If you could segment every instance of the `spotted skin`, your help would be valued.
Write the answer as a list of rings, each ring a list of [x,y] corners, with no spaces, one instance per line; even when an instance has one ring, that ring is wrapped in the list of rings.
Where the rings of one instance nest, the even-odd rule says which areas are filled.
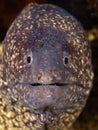
[[[93,73],[91,59],[91,51],[87,39],[85,32],[78,21],[70,14],[64,10],[58,7],[53,5],[47,4],[40,5],[31,3],[26,7],[14,21],[10,27],[8,31],[4,40],[3,55],[3,84],[1,87],[1,108],[0,117],[1,123],[0,130],[7,129],[27,130],[67,130],[72,124],[76,119],[85,105],[87,99],[92,86],[93,77]]]

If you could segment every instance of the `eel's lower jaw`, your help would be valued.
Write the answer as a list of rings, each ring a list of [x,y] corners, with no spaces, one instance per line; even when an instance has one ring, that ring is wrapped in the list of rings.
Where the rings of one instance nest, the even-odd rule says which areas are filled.
[[[14,96],[17,94],[16,96],[20,97],[18,98],[18,102],[20,102],[25,106],[26,106],[31,110],[35,110],[40,113],[44,113],[46,117],[47,116],[51,114],[52,115],[53,115],[57,113],[60,113],[64,111],[68,108],[74,105],[74,103],[76,100],[77,99],[73,98],[76,93],[80,93],[80,94],[78,94],[76,98],[81,98],[81,92],[80,92],[79,87],[84,89],[82,84],[81,87],[79,83],[53,83],[47,84],[37,83],[33,83],[19,82],[21,83],[17,83],[14,88],[15,91]],[[73,90],[74,88],[74,92]]]
[[[55,110],[53,109],[63,109],[64,102],[63,98],[64,98],[66,91],[66,90],[69,86],[69,84],[61,83],[53,83],[45,84],[47,83],[41,84],[43,83],[32,83],[20,82],[15,85],[16,86],[15,88],[18,93],[19,96],[18,96],[21,101],[25,104],[27,104],[27,106],[31,107],[31,109],[42,110],[42,111],[47,108]],[[62,101],[63,100],[63,104],[61,103]],[[59,101],[59,105],[58,103]]]
[[[17,82],[14,86],[13,96],[14,98],[16,93],[16,99],[18,96],[17,102],[21,102],[19,103],[23,105],[23,106],[27,108],[32,112],[32,111],[38,114],[40,122],[44,124],[50,124],[48,125],[55,123],[53,122],[58,122],[59,118],[59,114],[60,116],[64,111],[65,113],[67,109],[72,107],[75,103],[75,99],[72,97],[77,93],[78,93],[79,87],[79,86],[82,87],[82,84],[81,86],[77,83],[76,82],[72,83],[52,83],[46,84],[39,83],[21,82]],[[74,91],[73,92],[73,87],[76,90]],[[79,95],[77,96],[81,96],[81,94],[78,94]],[[80,91],[79,93],[81,93]],[[78,97],[77,98],[78,100]]]

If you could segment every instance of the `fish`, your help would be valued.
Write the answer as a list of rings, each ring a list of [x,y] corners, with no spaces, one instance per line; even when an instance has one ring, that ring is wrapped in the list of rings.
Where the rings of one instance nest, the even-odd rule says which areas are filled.
[[[0,103],[1,101],[0,110],[0,129],[13,130],[13,129],[20,130],[68,130],[75,121],[81,112],[85,105],[92,87],[94,74],[93,71],[91,52],[90,44],[89,44],[86,33],[78,20],[67,11],[55,5],[49,4],[43,4],[31,3],[26,6],[13,22],[9,28],[3,42],[3,76],[2,80],[3,84],[0,88]]]

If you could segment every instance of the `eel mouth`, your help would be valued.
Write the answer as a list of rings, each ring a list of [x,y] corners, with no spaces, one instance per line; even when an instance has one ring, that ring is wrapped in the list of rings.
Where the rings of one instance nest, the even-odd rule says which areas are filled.
[[[29,85],[34,86],[65,86],[69,84],[67,83],[52,83],[48,84],[38,83],[32,83]]]
[[[76,85],[82,87],[80,88],[84,88],[84,85],[77,82],[73,82],[67,83],[68,82],[64,83],[57,83],[59,82],[53,83],[34,83],[22,82],[18,82],[17,84],[16,82],[16,86],[18,84],[23,84],[21,85],[25,84],[23,85],[29,85],[33,87],[42,86],[44,87],[45,85],[45,87],[49,86],[47,87],[52,86],[56,86],[54,87],[58,86],[61,87],[65,87],[69,85]]]

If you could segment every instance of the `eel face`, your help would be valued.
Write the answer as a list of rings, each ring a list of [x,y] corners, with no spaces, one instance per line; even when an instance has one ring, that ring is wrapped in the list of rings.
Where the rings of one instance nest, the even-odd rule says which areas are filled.
[[[90,91],[92,85],[93,75],[91,59],[91,51],[88,43],[87,38],[83,29],[79,23],[74,17],[64,10],[58,7],[51,5],[47,4],[41,5],[34,4],[30,4],[25,8],[15,20],[10,27],[4,40],[3,57],[4,67],[3,74],[4,78],[3,79],[7,84],[3,88],[6,93],[4,96],[12,100],[22,104],[24,106],[29,107],[30,111],[34,112],[38,114],[40,119],[40,122],[46,124],[51,125],[60,121],[64,120],[66,126],[70,124],[74,121],[81,111],[85,104]]]

